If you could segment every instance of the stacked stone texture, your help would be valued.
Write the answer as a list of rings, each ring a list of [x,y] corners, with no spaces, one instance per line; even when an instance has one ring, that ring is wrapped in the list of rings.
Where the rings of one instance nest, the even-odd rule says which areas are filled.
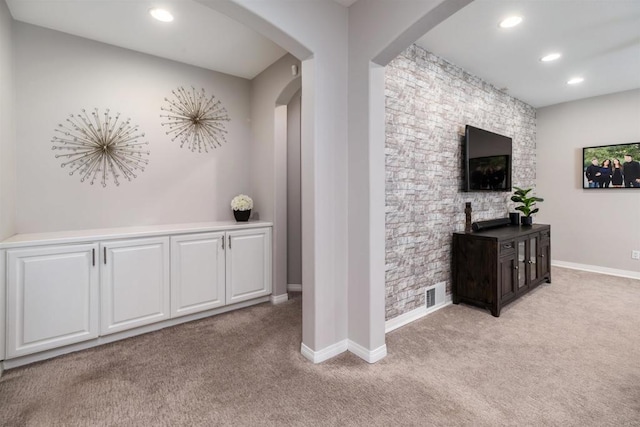
[[[533,187],[535,183],[536,157],[536,117],[534,108],[510,96],[477,77],[413,44],[386,67],[386,319],[390,319],[425,305],[424,289],[439,282],[446,282],[447,294],[451,293],[451,245],[453,232],[465,230],[464,202],[472,202],[472,221],[506,217],[513,206],[508,192],[477,193],[463,191],[463,149],[465,125],[470,125],[511,137],[513,141],[513,161],[512,184],[519,187]]]

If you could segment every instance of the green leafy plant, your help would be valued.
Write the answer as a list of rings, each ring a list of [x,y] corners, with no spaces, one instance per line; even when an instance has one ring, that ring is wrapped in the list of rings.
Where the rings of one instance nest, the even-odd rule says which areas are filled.
[[[517,203],[521,203],[521,205],[515,207],[515,209],[522,212],[525,217],[529,217],[533,214],[537,213],[539,210],[538,208],[534,208],[536,202],[541,202],[545,199],[537,197],[528,195],[532,190],[531,188],[527,189],[518,188],[514,186],[514,194],[511,198],[511,200]]]

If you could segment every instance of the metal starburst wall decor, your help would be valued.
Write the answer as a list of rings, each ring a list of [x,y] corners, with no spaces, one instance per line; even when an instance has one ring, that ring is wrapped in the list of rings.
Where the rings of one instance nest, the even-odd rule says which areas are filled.
[[[81,114],[75,115],[71,114],[66,120],[66,124],[59,124],[55,131],[59,136],[52,137],[53,149],[61,153],[54,156],[63,160],[61,168],[70,167],[69,175],[79,174],[81,182],[88,181],[92,186],[97,179],[104,188],[111,179],[117,187],[120,183],[119,178],[123,177],[129,181],[137,177],[136,171],[142,172],[149,161],[146,157],[150,154],[146,146],[150,143],[138,141],[146,135],[139,132],[138,126],[131,125],[130,119],[120,121],[120,114],[111,117],[108,108],[102,115],[97,108],[89,114],[83,109]]]
[[[227,132],[224,125],[226,121],[230,121],[226,110],[222,105],[220,100],[216,100],[213,95],[208,97],[204,89],[197,91],[194,87],[190,92],[183,87],[172,91],[173,99],[164,98],[168,105],[160,109],[168,114],[159,116],[164,120],[160,125],[168,127],[167,135],[172,135],[172,141],[179,140],[181,148],[185,146],[193,152],[206,152],[221,146],[226,140],[225,136]]]

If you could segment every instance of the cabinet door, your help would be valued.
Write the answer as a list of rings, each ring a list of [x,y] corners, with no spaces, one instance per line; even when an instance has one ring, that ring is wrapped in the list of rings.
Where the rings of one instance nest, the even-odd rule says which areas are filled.
[[[543,231],[540,236],[540,242],[538,264],[539,278],[549,277],[550,273],[550,262],[551,258],[550,249],[550,231]]]
[[[528,245],[527,250],[528,266],[528,270],[527,274],[529,281],[529,285],[536,283],[538,281],[539,273],[538,259],[539,243],[539,232],[529,236],[527,243]]]
[[[171,237],[171,317],[175,317],[211,309],[225,305],[225,234],[221,232]]]
[[[170,318],[169,237],[116,241],[101,244],[102,261],[101,266],[101,334],[106,335]]]
[[[266,228],[227,232],[226,265],[226,299],[227,305],[271,294],[271,228]]]
[[[96,338],[99,332],[98,323],[99,305],[98,301],[99,281],[96,253],[98,248],[97,244],[84,244],[11,250],[7,251],[7,358],[20,356]]]
[[[510,255],[500,258],[499,263],[499,274],[498,283],[500,296],[499,301],[502,303],[506,302],[515,297],[516,293],[518,280],[517,271],[517,264],[515,252]]]
[[[529,285],[528,274],[529,269],[528,268],[529,263],[528,252],[528,248],[529,246],[527,238],[522,238],[517,241],[517,283],[518,287],[517,288],[518,292],[523,292],[527,290]]]

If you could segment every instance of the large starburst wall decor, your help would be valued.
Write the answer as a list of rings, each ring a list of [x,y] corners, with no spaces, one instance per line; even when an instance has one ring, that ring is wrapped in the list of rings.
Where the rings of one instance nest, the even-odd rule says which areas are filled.
[[[123,177],[129,181],[137,177],[136,171],[143,172],[149,160],[144,157],[149,157],[148,142],[138,142],[146,135],[139,132],[138,126],[131,125],[130,119],[120,122],[120,113],[112,116],[108,108],[102,115],[97,108],[89,114],[83,109],[81,114],[76,115],[70,114],[66,120],[66,124],[59,124],[55,131],[59,136],[52,137],[52,149],[61,153],[54,156],[63,160],[62,168],[70,167],[69,175],[79,174],[81,182],[88,181],[92,186],[97,179],[104,188],[111,179],[116,186],[120,185],[119,178]]]
[[[167,106],[160,109],[167,113],[160,116],[164,120],[160,125],[169,127],[166,134],[172,136],[171,141],[179,140],[181,148],[185,146],[193,152],[206,152],[221,146],[226,140],[225,136],[227,132],[225,128],[225,122],[230,121],[226,110],[222,105],[220,100],[216,100],[212,94],[209,98],[204,89],[197,91],[193,86],[190,91],[181,87],[172,91],[173,99],[165,98]]]

